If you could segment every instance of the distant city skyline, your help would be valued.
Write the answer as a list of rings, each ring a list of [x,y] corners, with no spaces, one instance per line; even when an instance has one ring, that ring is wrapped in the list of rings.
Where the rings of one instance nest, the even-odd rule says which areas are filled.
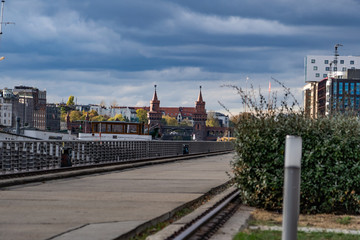
[[[159,98],[165,106],[194,106],[199,86],[203,86],[203,94],[207,110],[224,111],[218,102],[220,101],[235,114],[242,110],[241,100],[232,89],[220,86],[226,84],[232,84],[246,88],[246,78],[249,77],[248,87],[252,84],[256,90],[260,86],[265,94],[271,77],[276,78],[290,88],[301,103],[304,83],[304,58],[308,55],[333,55],[335,44],[340,43],[344,46],[339,48],[339,56],[360,55],[359,34],[358,28],[360,21],[360,2],[353,0],[328,1],[322,0],[288,1],[278,0],[270,1],[260,0],[250,1],[230,0],[225,2],[212,0],[204,1],[176,0],[172,1],[156,0],[142,0],[122,1],[108,0],[101,2],[93,0],[81,1],[60,0],[55,2],[42,0],[5,0],[4,22],[14,22],[15,24],[3,25],[0,43],[0,56],[5,56],[4,60],[0,61],[0,88],[22,85],[36,87],[42,90],[46,89],[48,102],[60,102],[72,95],[76,97],[79,104],[99,104],[102,100],[108,105],[115,101],[120,105],[129,106],[148,106],[153,93],[153,85],[156,84]],[[272,91],[281,89],[273,82]]]

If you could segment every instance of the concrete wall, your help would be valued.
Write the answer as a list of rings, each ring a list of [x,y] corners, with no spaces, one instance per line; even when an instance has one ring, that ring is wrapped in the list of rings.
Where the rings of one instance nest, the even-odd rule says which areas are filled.
[[[34,130],[24,130],[24,135],[30,137],[39,139],[44,140],[76,140],[76,136],[71,135],[67,134],[50,132]]]

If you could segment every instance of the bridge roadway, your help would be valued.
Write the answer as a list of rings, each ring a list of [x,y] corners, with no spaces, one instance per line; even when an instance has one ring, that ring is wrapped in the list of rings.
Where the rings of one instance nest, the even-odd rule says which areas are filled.
[[[101,240],[114,239],[147,222],[171,211],[182,205],[199,197],[211,189],[220,185],[229,180],[229,175],[225,172],[230,171],[230,162],[234,155],[232,153],[207,157],[200,157],[193,159],[120,171],[35,183],[4,188],[0,189],[0,239],[9,240],[53,239],[60,240],[78,240],[82,239]]]

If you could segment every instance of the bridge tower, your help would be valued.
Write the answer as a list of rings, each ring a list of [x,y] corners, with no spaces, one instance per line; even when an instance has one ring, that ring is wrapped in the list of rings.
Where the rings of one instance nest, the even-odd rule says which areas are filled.
[[[153,98],[150,102],[150,110],[148,113],[148,124],[150,128],[155,127],[156,125],[160,126],[161,121],[162,117],[162,114],[160,110],[160,102],[158,99],[156,89],[157,85],[154,85],[155,90],[154,93]]]
[[[195,112],[193,115],[193,132],[195,140],[205,140],[206,138],[206,125],[207,115],[205,107],[205,101],[204,103],[202,96],[201,87],[200,85],[200,90],[199,94],[198,99],[195,103],[196,104],[195,108]]]

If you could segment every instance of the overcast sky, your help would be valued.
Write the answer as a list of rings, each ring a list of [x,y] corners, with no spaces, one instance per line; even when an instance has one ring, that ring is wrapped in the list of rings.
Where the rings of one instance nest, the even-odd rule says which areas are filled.
[[[245,88],[251,84],[262,89],[267,95],[269,80],[273,77],[285,83],[301,102],[304,83],[304,56],[309,55],[333,55],[334,45],[338,43],[345,45],[339,49],[340,55],[360,55],[360,0],[304,0],[300,1],[280,0],[129,0],[55,0],[5,0],[4,22],[15,22],[15,24],[3,25],[3,33],[0,43],[0,56],[7,58],[0,62],[0,88],[12,88],[16,85],[25,85],[47,90],[48,103],[66,101],[69,95],[75,95],[79,104],[98,104],[103,100],[108,105],[115,102],[123,106],[148,106],[153,94],[153,85],[158,84],[158,95],[162,106],[194,106],[201,85],[207,110],[223,110],[218,101],[222,102],[235,113],[241,110],[241,100],[232,89],[220,86],[224,84],[232,84]],[[272,82],[272,91],[276,91],[278,86]],[[250,77],[247,85],[245,77]]]

